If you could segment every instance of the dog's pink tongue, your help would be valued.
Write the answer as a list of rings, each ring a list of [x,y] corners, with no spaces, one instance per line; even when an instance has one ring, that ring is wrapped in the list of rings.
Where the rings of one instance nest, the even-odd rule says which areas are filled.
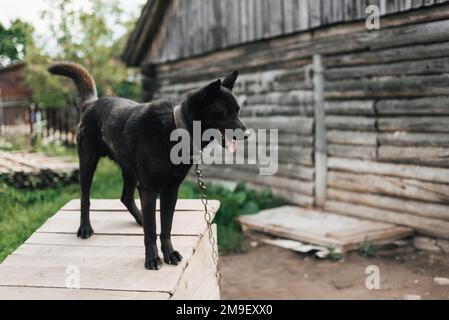
[[[230,139],[226,137],[226,139],[225,137],[227,147],[230,153],[234,153],[236,150],[236,141],[234,139]]]

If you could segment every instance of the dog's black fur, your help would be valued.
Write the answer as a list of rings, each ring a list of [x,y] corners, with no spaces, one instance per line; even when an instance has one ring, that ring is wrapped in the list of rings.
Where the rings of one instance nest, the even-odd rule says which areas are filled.
[[[179,187],[192,165],[187,164],[173,165],[170,159],[170,151],[175,142],[170,142],[170,134],[176,127],[173,115],[174,101],[163,100],[142,104],[116,97],[97,98],[94,80],[85,69],[78,65],[68,62],[57,62],[48,69],[52,74],[65,76],[73,79],[77,87],[82,114],[77,133],[77,143],[80,166],[81,204],[81,221],[77,236],[88,239],[94,232],[91,225],[89,215],[90,202],[89,197],[93,176],[100,158],[106,156],[114,160],[121,168],[124,184],[121,200],[135,219],[138,224],[143,225],[145,246],[145,268],[157,271],[161,266],[162,262],[158,255],[155,217],[156,199],[160,195],[161,231],[160,238],[164,261],[169,264],[178,264],[183,257],[173,248],[170,236],[174,210],[177,200]],[[234,72],[222,82],[218,80],[188,95],[181,105],[181,113],[191,133],[193,121],[201,121],[203,131],[210,128],[216,128],[223,132],[226,129],[247,129],[238,118],[239,106],[231,91],[239,73]],[[143,215],[134,202],[134,192],[137,185],[139,191]]]

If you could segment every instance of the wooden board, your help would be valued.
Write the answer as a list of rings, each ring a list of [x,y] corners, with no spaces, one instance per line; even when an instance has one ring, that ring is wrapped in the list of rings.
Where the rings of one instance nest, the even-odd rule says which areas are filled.
[[[119,200],[91,200],[92,206],[98,210],[91,212],[91,221],[96,234],[88,240],[81,240],[75,236],[79,222],[79,212],[75,209],[79,201],[75,200],[68,203],[65,207],[72,210],[61,210],[52,217],[0,265],[0,299],[102,299],[219,299],[219,289],[211,254],[212,250],[207,235],[207,228],[200,205],[200,200],[179,201],[175,214],[173,228],[173,244],[183,257],[183,261],[177,266],[163,265],[159,271],[149,271],[144,268],[144,252],[142,228],[136,224],[129,213],[120,210],[121,205]],[[66,283],[69,273],[75,267],[79,272],[79,289],[68,289]],[[210,205],[216,209],[210,211],[214,215],[219,206],[218,201],[212,201]],[[216,238],[216,228],[213,234]]]
[[[143,229],[138,227],[133,217],[126,211],[117,211],[113,212],[101,211],[91,211],[91,223],[96,235],[143,235]],[[180,236],[187,235],[201,235],[206,226],[201,210],[195,211],[180,211],[175,213],[174,219],[175,223],[172,228],[172,235],[176,235]],[[41,233],[72,233],[78,229],[80,213],[77,211],[61,211],[49,219],[42,227],[36,230]],[[159,214],[156,215],[157,229],[158,234],[160,229],[160,223]]]
[[[240,223],[247,228],[271,234],[275,236],[291,239],[345,251],[357,249],[367,240],[371,243],[395,239],[407,236],[413,233],[412,229],[391,224],[344,216],[328,212],[312,210],[290,206],[285,206],[278,208],[265,210],[255,215],[243,216],[239,218]]]
[[[330,200],[325,203],[326,210],[356,217],[370,219],[403,225],[415,229],[417,233],[427,235],[433,237],[445,239],[449,239],[449,223],[446,221],[416,216],[401,212],[396,212],[392,210],[386,210],[369,206],[344,202]]]
[[[170,294],[159,292],[141,292],[125,291],[103,290],[70,289],[52,288],[24,287],[20,286],[0,286],[0,296],[2,300],[21,300],[25,299],[34,300],[112,300],[170,300]]]
[[[104,199],[91,199],[91,203],[90,208],[93,211],[127,211],[126,207],[120,201],[116,200]],[[200,200],[192,199],[178,199],[176,207],[176,211],[182,211],[203,210],[203,206]],[[80,211],[80,199],[74,199],[63,206],[61,210],[68,211]],[[210,200],[209,203],[208,209],[215,212],[218,210],[220,203],[214,200]],[[137,208],[141,208],[140,200],[136,199]],[[157,201],[157,210],[159,210],[160,205],[159,198]]]

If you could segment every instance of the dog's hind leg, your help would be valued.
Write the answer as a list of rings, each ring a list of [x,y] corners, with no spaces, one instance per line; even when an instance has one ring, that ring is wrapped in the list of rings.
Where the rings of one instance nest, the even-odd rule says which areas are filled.
[[[80,163],[80,175],[81,197],[81,217],[80,226],[77,235],[83,239],[87,239],[93,235],[94,231],[91,226],[90,219],[90,193],[93,177],[99,160],[99,156],[95,152],[94,150],[85,148],[85,147],[80,139],[78,141],[78,151]]]
[[[178,196],[178,187],[169,187],[161,192],[160,196],[161,206],[160,210],[161,218],[161,232],[160,236],[161,244],[161,249],[163,253],[165,263],[176,265],[183,259],[180,253],[173,248],[171,240],[171,232],[174,212]]]
[[[141,211],[137,208],[134,197],[134,194],[136,187],[137,182],[133,175],[128,172],[123,168],[122,173],[124,184],[122,192],[121,201],[135,219],[137,223],[141,226],[143,226],[142,215]]]

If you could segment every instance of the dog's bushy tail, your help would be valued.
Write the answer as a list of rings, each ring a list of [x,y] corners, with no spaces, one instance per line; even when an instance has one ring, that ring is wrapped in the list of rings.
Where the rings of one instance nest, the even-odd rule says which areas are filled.
[[[88,71],[81,66],[75,63],[62,61],[53,63],[48,69],[51,74],[63,76],[70,78],[73,80],[77,88],[79,98],[79,102],[81,107],[87,102],[93,101],[97,99],[97,94],[95,82],[92,76],[88,72]]]

